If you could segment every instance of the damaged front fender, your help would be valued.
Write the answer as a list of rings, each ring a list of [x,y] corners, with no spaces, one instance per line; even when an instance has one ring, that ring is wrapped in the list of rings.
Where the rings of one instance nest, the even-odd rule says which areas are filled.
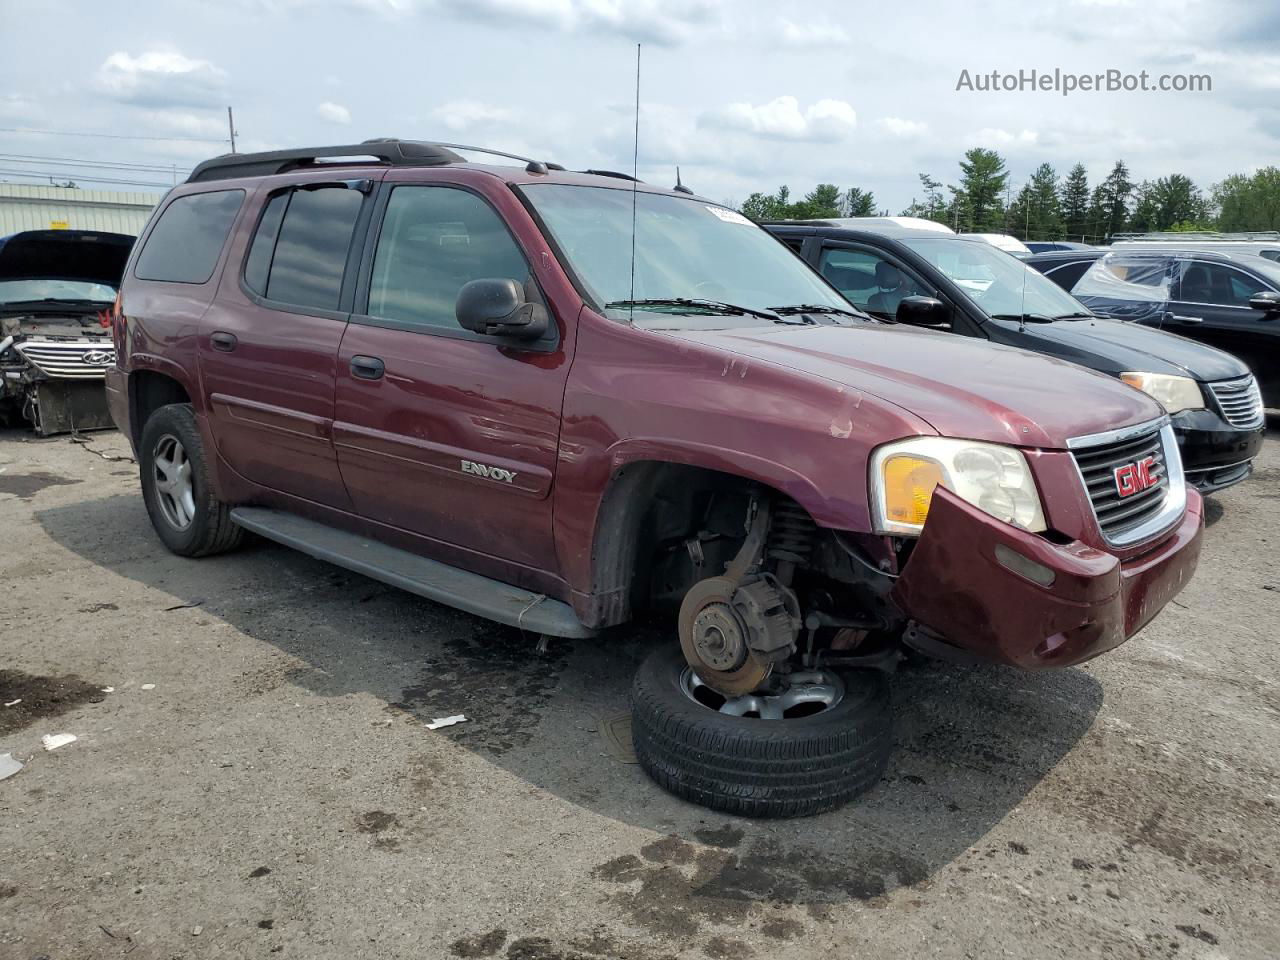
[[[1189,489],[1187,511],[1177,527],[1150,551],[1128,562],[1077,541],[1059,543],[1001,522],[941,487],[935,490],[924,530],[890,596],[902,611],[939,645],[960,655],[1032,669],[1067,666],[1088,660],[1121,644],[1154,617],[1190,579],[1198,560],[1203,522],[1201,498]]]

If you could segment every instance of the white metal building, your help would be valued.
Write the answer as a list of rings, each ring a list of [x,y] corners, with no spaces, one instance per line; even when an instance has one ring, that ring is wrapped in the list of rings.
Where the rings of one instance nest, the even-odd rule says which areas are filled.
[[[119,192],[24,184],[0,183],[0,236],[31,230],[64,229],[82,229],[136,235],[140,233],[154,206],[162,198],[162,194],[141,192]]]

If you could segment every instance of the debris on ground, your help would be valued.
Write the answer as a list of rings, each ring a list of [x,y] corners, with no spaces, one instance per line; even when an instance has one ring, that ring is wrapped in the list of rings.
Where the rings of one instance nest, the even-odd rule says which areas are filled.
[[[140,690],[147,691],[155,689],[156,684],[152,683],[145,683],[140,686]]]
[[[22,698],[18,698],[11,701],[4,703],[4,707],[8,708],[11,707],[16,706],[22,702]]]
[[[110,694],[115,692],[114,686],[108,686],[101,688],[101,692]]]
[[[164,608],[163,612],[168,612],[196,607],[200,606],[206,601],[202,598],[198,598],[192,600]]]
[[[18,760],[8,753],[0,754],[0,780],[6,779],[21,771],[24,767],[23,763]]]
[[[425,724],[426,729],[433,730],[468,721],[464,715],[455,715],[447,717],[434,719],[430,722]]]
[[[41,742],[46,751],[52,751],[69,744],[78,740],[77,735],[66,733],[60,734],[44,735]]]

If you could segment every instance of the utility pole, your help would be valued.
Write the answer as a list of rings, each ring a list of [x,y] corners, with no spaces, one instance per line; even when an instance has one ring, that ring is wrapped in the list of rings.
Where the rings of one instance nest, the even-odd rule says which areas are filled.
[[[230,147],[230,152],[234,154],[236,152],[235,139],[236,134],[233,120],[232,107],[228,105],[227,111],[229,131]]]

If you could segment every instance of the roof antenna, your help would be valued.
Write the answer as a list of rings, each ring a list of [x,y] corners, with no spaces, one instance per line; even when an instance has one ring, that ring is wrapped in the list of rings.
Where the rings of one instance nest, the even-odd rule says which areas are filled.
[[[676,180],[676,184],[673,189],[676,192],[684,194],[692,195],[693,191],[682,184],[680,170],[678,164],[676,168],[677,175]]]
[[[630,306],[629,322],[634,324],[635,294],[636,225],[636,212],[638,177],[638,148],[640,109],[640,78],[641,44],[637,43],[636,60],[635,107],[633,161],[631,247],[630,290],[629,296]]]

